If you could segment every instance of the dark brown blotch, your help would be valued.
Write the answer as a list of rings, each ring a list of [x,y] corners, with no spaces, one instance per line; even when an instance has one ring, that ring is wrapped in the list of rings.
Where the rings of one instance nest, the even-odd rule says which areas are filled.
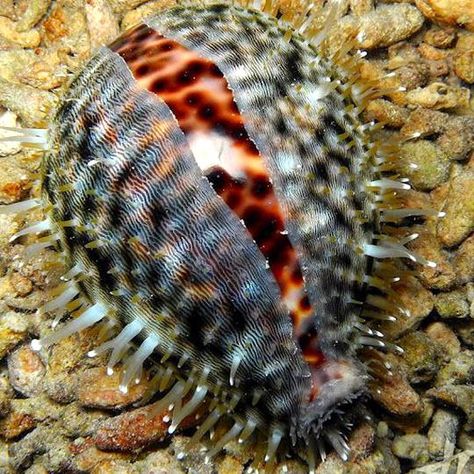
[[[198,113],[199,117],[205,120],[211,120],[215,118],[217,113],[216,107],[213,105],[209,103],[203,105],[200,109]]]
[[[265,176],[260,176],[255,178],[254,177],[252,184],[251,189],[252,195],[258,199],[263,199],[269,196],[273,191],[272,185]]]

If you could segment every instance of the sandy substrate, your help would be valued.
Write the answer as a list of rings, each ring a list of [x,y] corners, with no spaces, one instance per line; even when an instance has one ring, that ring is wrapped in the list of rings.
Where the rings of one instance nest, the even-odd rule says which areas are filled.
[[[404,349],[403,355],[389,355],[394,375],[375,389],[370,404],[374,420],[358,427],[351,437],[352,458],[345,464],[332,453],[318,468],[317,473],[424,473],[447,472],[463,474],[474,472],[474,103],[474,3],[463,0],[342,0],[339,23],[330,37],[329,48],[333,48],[358,28],[365,32],[363,47],[367,50],[361,76],[377,81],[390,90],[367,107],[366,118],[387,123],[380,135],[382,141],[394,136],[401,144],[397,165],[402,176],[409,178],[414,188],[403,196],[406,206],[439,210],[447,215],[413,222],[411,228],[395,227],[391,233],[404,236],[417,231],[421,236],[410,245],[413,250],[438,264],[436,268],[417,267],[395,287],[410,314],[384,326],[385,333]],[[105,377],[105,357],[85,358],[100,336],[98,327],[65,339],[44,354],[33,353],[28,345],[32,338],[48,331],[52,320],[35,313],[64,272],[51,249],[30,258],[25,249],[36,237],[26,237],[11,244],[8,239],[23,226],[41,219],[38,211],[25,215],[0,215],[0,473],[86,472],[97,473],[241,473],[253,453],[232,442],[219,457],[206,465],[201,447],[196,445],[181,462],[175,456],[187,442],[186,432],[167,438],[164,414],[148,417],[147,383],[139,383],[126,394],[118,392],[119,373]],[[171,0],[0,0],[0,126],[46,127],[65,84],[100,45],[106,43],[150,13],[175,3]],[[13,144],[0,143],[0,204],[13,203],[38,194],[37,175],[42,154]],[[277,466],[276,472],[305,473],[306,467],[293,460]],[[296,9],[302,0],[282,2]]]

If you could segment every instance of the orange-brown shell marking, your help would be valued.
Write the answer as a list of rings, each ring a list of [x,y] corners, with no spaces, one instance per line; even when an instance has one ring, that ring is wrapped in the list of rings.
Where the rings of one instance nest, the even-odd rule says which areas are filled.
[[[196,160],[216,191],[243,222],[264,255],[282,293],[282,298],[292,317],[294,332],[307,362],[315,369],[326,359],[318,348],[316,331],[310,329],[313,310],[306,294],[298,256],[288,237],[284,215],[274,191],[264,159],[247,133],[243,118],[234,100],[232,92],[223,74],[216,64],[173,40],[167,38],[145,25],[140,25],[124,35],[109,47],[123,57],[140,86],[156,94],[170,107],[186,137]],[[318,390],[317,386],[312,390],[315,396]]]

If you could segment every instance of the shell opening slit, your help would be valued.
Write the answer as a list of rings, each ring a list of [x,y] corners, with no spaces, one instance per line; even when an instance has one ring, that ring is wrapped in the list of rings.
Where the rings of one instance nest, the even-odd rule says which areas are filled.
[[[416,234],[400,241],[383,234],[383,225],[412,216],[432,215],[432,210],[399,208],[396,194],[410,186],[395,176],[391,166],[397,145],[371,142],[375,123],[363,124],[360,113],[377,91],[374,85],[358,82],[356,41],[327,57],[320,48],[326,27],[309,35],[304,17],[273,16],[279,2],[264,2],[262,9],[224,4],[182,4],[150,17],[106,47],[102,47],[72,81],[48,131],[27,129],[13,139],[46,150],[42,166],[42,197],[0,208],[3,213],[25,212],[43,205],[46,218],[14,235],[50,232],[30,248],[31,253],[55,245],[69,266],[62,285],[40,311],[53,314],[65,308],[73,317],[31,343],[34,350],[43,350],[70,334],[107,320],[121,323],[121,331],[89,352],[90,358],[109,351],[108,374],[121,367],[123,392],[150,370],[153,375],[154,411],[169,410],[169,434],[200,409],[192,441],[198,441],[224,418],[232,420],[228,430],[210,445],[209,457],[218,453],[230,440],[260,442],[255,465],[269,464],[290,451],[301,456],[313,471],[317,459],[332,447],[345,460],[350,454],[345,434],[363,412],[358,402],[368,395],[368,383],[387,374],[383,351],[400,349],[386,340],[376,324],[405,314],[390,284],[398,279],[399,269],[390,259],[405,258],[422,265],[436,265],[411,252],[406,245]]]

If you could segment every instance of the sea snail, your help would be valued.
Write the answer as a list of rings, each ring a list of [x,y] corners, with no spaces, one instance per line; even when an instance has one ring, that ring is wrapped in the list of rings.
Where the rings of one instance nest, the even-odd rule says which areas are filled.
[[[360,113],[378,90],[358,78],[357,37],[329,56],[321,52],[332,14],[319,30],[311,26],[320,9],[309,6],[306,12],[279,14],[279,1],[242,2],[230,5],[207,2],[182,4],[155,14],[108,46],[100,48],[80,73],[74,77],[48,130],[22,129],[21,141],[44,148],[41,198],[1,207],[1,212],[19,212],[43,205],[46,219],[16,234],[15,239],[29,233],[47,233],[32,250],[55,246],[70,267],[60,292],[40,310],[51,314],[65,306],[72,316],[52,331],[31,343],[34,350],[46,349],[60,339],[109,318],[122,323],[122,331],[88,355],[111,351],[108,370],[123,362],[122,391],[139,379],[148,360],[156,377],[156,411],[171,407],[169,432],[173,433],[183,420],[207,404],[192,440],[199,440],[224,418],[231,419],[229,431],[211,443],[210,457],[233,438],[262,445],[259,463],[272,463],[281,453],[294,452],[306,460],[311,470],[331,445],[344,460],[350,455],[345,436],[375,371],[367,348],[394,348],[372,324],[402,311],[393,301],[390,283],[397,275],[386,259],[407,258],[424,265],[436,265],[412,253],[404,244],[382,234],[384,222],[431,211],[397,208],[394,193],[410,185],[387,175],[394,150],[372,140],[373,123],[363,124]],[[136,350],[126,352],[132,341]]]

